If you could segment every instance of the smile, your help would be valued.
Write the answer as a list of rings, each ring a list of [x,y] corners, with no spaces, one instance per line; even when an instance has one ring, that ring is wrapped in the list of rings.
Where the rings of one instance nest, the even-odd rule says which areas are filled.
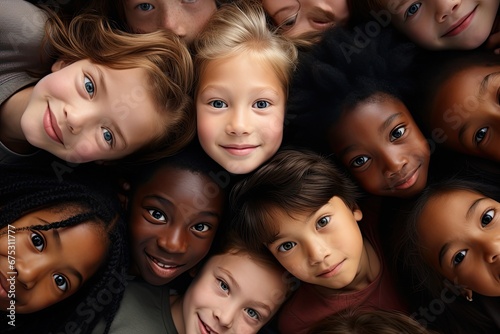
[[[319,274],[318,273],[317,277],[325,278],[329,278],[338,274],[342,267],[346,259],[345,259],[340,262],[330,267]]]
[[[418,179],[419,175],[419,171],[420,165],[419,167],[399,181],[394,184],[393,188],[397,190],[403,190],[407,189],[411,187],[415,184]]]
[[[59,143],[63,144],[63,138],[62,133],[58,125],[57,126],[57,121],[51,110],[49,105],[47,105],[47,108],[44,114],[43,121],[44,128],[48,136],[53,140]]]
[[[236,156],[245,156],[250,154],[259,146],[253,145],[230,145],[226,146],[220,146],[230,154]]]
[[[148,254],[146,254],[151,269],[157,277],[168,278],[177,275],[178,271],[182,271],[183,264],[167,263],[163,262],[160,260]]]
[[[199,316],[198,316],[200,332],[203,334],[217,334],[219,333],[213,330],[206,324],[201,320]]]
[[[450,27],[450,29],[441,37],[451,37],[455,36],[459,34],[466,29],[470,24],[474,16],[477,5],[471,12],[462,18],[456,23]]]

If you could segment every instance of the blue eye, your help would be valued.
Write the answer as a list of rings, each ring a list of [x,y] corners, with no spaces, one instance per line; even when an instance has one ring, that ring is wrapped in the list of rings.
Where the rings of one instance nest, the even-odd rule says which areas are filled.
[[[290,250],[297,245],[296,244],[295,242],[285,242],[279,246],[278,251],[282,252],[286,252]]]
[[[104,140],[111,146],[113,142],[113,136],[111,132],[107,129],[106,128],[102,128],[102,132]]]
[[[258,312],[253,309],[249,308],[246,308],[245,310],[248,315],[252,318],[257,320],[260,319],[260,316]]]
[[[262,109],[266,108],[270,106],[270,103],[268,101],[260,100],[256,102],[255,102],[253,106],[251,107],[255,108]]]
[[[219,280],[219,285],[222,290],[226,292],[230,291],[229,290],[229,286],[224,281],[219,279],[218,282]]]
[[[53,277],[55,283],[58,288],[63,291],[66,291],[68,286],[66,278],[63,276],[58,274],[54,274]]]
[[[391,140],[391,142],[400,138],[403,136],[406,130],[407,129],[403,126],[401,126],[395,129],[395,130],[391,132],[390,142]]]
[[[45,245],[43,237],[39,234],[35,232],[32,232],[31,236],[31,240],[34,246],[37,250],[41,252],[44,249]]]
[[[142,11],[150,11],[154,9],[154,6],[152,4],[148,3],[142,3],[140,4],[136,7]]]
[[[214,100],[209,103],[212,107],[217,108],[227,108],[227,104],[221,100]]]
[[[410,5],[410,6],[407,10],[405,14],[405,18],[406,17],[412,16],[416,14],[420,8],[422,4],[420,3],[414,3]]]
[[[93,82],[86,76],[84,76],[84,87],[86,92],[92,97],[93,97],[95,89]]]
[[[360,167],[367,163],[367,162],[371,159],[366,156],[359,156],[355,158],[354,158],[351,164],[354,168]]]
[[[484,127],[484,128],[479,129],[474,136],[474,140],[476,144],[478,144],[483,141],[483,140],[486,136],[488,131],[488,127]]]

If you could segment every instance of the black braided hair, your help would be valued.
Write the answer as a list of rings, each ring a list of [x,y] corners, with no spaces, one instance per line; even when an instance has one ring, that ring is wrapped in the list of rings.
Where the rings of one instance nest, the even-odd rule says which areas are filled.
[[[408,106],[411,102],[414,85],[412,77],[413,71],[413,60],[418,53],[417,47],[405,39],[396,31],[389,27],[380,29],[377,34],[367,34],[368,24],[359,24],[351,29],[338,27],[325,31],[321,41],[310,50],[299,55],[299,64],[291,83],[289,98],[287,102],[287,117],[284,143],[304,146],[329,151],[324,145],[327,129],[336,122],[343,112],[352,109],[360,102],[365,101],[381,93],[392,96],[400,100]]]
[[[0,166],[0,229],[12,224],[26,214],[40,209],[56,207],[65,208],[78,208],[77,213],[66,219],[48,224],[29,226],[30,230],[48,230],[69,227],[90,222],[101,225],[106,233],[109,244],[107,258],[95,274],[73,295],[43,310],[29,314],[16,314],[16,327],[7,325],[8,318],[0,312],[3,319],[0,325],[1,331],[16,333],[51,333],[66,332],[68,328],[79,329],[81,333],[90,333],[101,318],[107,322],[106,333],[117,310],[126,284],[125,277],[128,265],[128,254],[126,240],[126,230],[117,194],[103,168],[92,165],[76,167],[69,173],[62,176],[49,169],[36,169],[25,167]]]

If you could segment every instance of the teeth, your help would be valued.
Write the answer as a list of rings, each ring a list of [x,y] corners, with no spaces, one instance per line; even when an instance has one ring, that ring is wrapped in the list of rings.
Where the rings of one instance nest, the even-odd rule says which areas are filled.
[[[155,264],[156,264],[160,267],[162,268],[166,268],[168,269],[178,267],[174,265],[174,266],[164,264],[160,262],[155,258],[151,257],[151,258]]]

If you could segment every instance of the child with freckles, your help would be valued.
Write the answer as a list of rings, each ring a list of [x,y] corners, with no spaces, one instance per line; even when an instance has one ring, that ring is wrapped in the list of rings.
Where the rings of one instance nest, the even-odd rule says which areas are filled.
[[[368,307],[407,312],[406,301],[399,295],[382,254],[379,238],[370,216],[362,221],[363,215],[356,201],[357,189],[347,177],[327,158],[309,151],[283,149],[252,174],[236,184],[232,191],[230,199],[234,214],[230,228],[244,240],[246,248],[265,253],[271,253],[285,269],[302,282],[300,286],[285,304],[279,315],[279,329],[281,333],[308,333],[311,326],[326,317],[348,308],[363,305]]]

